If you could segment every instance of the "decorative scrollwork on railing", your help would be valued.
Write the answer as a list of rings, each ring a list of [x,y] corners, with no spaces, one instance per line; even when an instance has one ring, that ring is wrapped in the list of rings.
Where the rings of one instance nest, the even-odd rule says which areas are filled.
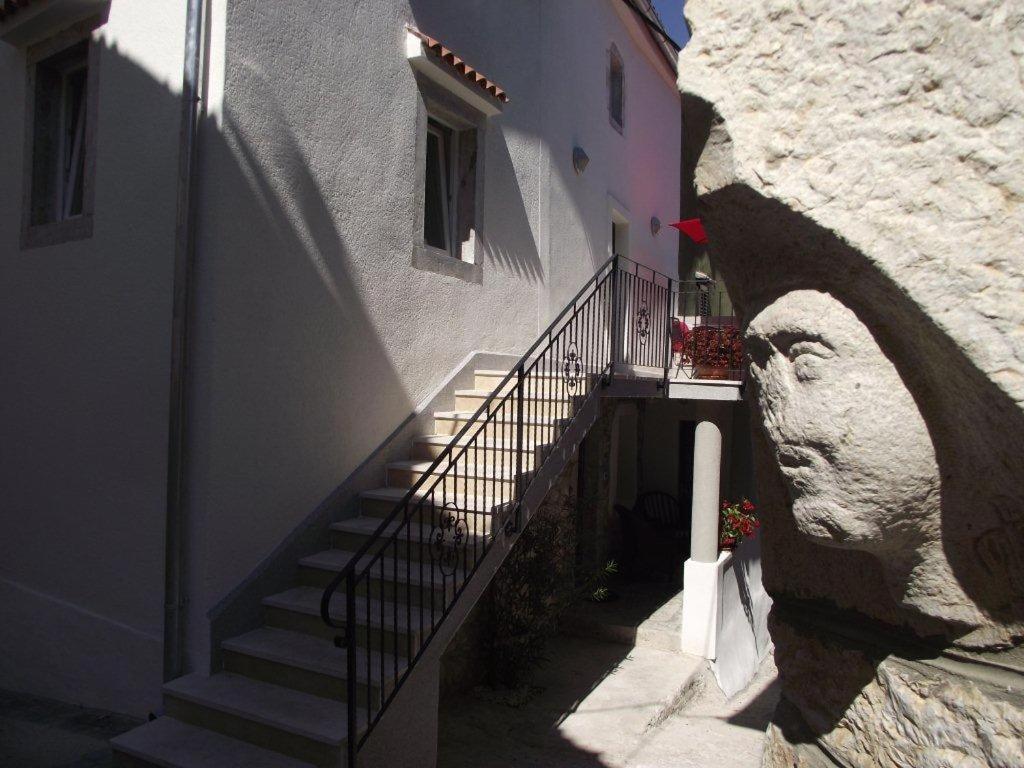
[[[647,298],[643,298],[641,302],[636,314],[636,332],[638,339],[638,343],[642,345],[646,344],[650,333],[651,321],[650,311]]]
[[[577,345],[575,341],[571,341],[567,347],[562,359],[562,378],[567,388],[570,392],[574,392],[578,385],[582,374],[582,365]]]
[[[438,520],[431,533],[430,541],[432,560],[439,565],[441,572],[447,576],[454,576],[468,538],[467,522],[461,516],[461,511],[454,501],[449,501],[438,512]]]

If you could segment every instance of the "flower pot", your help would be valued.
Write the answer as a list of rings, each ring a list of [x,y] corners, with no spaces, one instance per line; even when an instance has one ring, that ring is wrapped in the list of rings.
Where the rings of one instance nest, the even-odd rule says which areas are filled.
[[[733,551],[738,544],[738,540],[729,538],[719,544],[719,551]]]
[[[729,368],[725,367],[714,366],[703,364],[696,364],[696,378],[701,379],[724,380],[729,379]]]

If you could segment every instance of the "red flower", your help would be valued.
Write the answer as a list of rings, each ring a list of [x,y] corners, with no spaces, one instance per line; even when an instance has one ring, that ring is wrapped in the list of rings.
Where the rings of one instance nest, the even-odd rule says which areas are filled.
[[[742,503],[742,507],[743,511],[747,512],[751,512],[756,508],[748,499],[744,499]]]

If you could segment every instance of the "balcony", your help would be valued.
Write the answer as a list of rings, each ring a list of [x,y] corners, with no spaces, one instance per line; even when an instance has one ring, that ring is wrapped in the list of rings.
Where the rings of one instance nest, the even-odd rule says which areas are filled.
[[[658,380],[668,397],[699,400],[739,400],[744,374],[742,334],[729,295],[712,280],[678,281],[622,258],[617,275],[619,327],[615,333],[622,341],[615,375],[630,378],[637,382]]]

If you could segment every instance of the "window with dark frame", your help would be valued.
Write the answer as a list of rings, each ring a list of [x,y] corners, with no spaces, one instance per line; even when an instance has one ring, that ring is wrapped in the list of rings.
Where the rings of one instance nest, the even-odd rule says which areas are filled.
[[[454,207],[452,197],[452,168],[451,163],[454,133],[450,128],[431,118],[428,123],[426,155],[424,230],[424,240],[426,244],[442,250],[451,252],[453,226],[452,217]]]
[[[88,95],[89,41],[83,40],[35,64],[34,79],[34,108],[32,118],[31,181],[29,224],[35,226],[69,220],[83,215],[86,166],[86,127]]]
[[[614,44],[610,47],[609,56],[608,85],[609,91],[609,113],[612,124],[621,132],[624,128],[624,67],[623,60]]]
[[[433,117],[428,117],[425,159],[424,221],[423,239],[426,245],[441,250],[458,259],[471,259],[475,222],[477,145],[477,130],[473,127],[457,129]],[[464,250],[468,242],[470,250]]]

